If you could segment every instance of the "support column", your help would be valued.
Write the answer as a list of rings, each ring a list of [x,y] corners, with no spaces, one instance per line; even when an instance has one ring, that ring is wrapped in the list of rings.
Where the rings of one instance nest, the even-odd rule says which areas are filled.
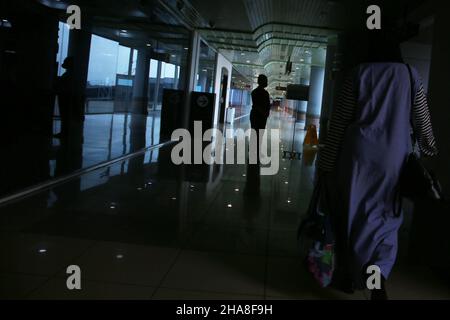
[[[328,124],[331,116],[332,110],[334,104],[336,92],[336,73],[340,70],[341,66],[340,58],[341,56],[338,44],[339,40],[337,36],[328,39],[328,43],[327,50],[325,66],[325,76],[323,98],[321,115],[320,122],[320,142],[325,141],[327,133],[328,128]]]
[[[133,84],[133,108],[132,112],[135,113],[146,115],[148,114],[147,105],[148,107],[148,90],[149,78],[150,60],[150,56],[148,50],[144,48],[138,50],[136,67],[136,71]]]
[[[315,125],[319,127],[320,116],[321,112],[323,91],[325,68],[317,66],[312,66],[311,69],[310,85],[310,89],[309,100],[306,115],[306,128],[310,125]]]
[[[68,57],[73,57],[74,61],[73,82],[74,102],[71,114],[71,119],[74,121],[84,121],[85,105],[85,94],[87,82],[91,40],[91,33],[85,29],[70,31],[68,51]]]
[[[159,91],[161,76],[162,62],[158,60],[157,71],[156,81],[154,91],[154,95],[153,100],[154,110],[157,110],[158,101]]]
[[[173,89],[178,89],[179,84],[179,80],[180,76],[179,68],[176,64],[175,66],[175,77],[174,82]]]
[[[443,9],[444,5],[437,1],[432,5],[436,6],[436,10],[432,48],[432,52],[430,72],[429,95],[429,101],[433,128],[439,150],[439,155],[434,159],[432,159],[432,166],[441,182],[444,191],[448,196],[450,193],[450,174],[449,170],[450,156],[450,148],[447,147],[450,143],[450,114],[448,106],[448,102],[450,83],[450,61],[448,58],[450,55],[450,40],[448,36],[450,32],[450,26],[448,23],[447,10]]]
[[[297,101],[297,106],[298,110],[297,117],[297,122],[303,122],[306,124],[306,114],[308,106],[308,101]],[[303,85],[309,85],[310,83],[309,79],[305,77],[304,78],[302,74],[302,78],[300,80],[300,84]],[[305,127],[306,130],[306,125]]]
[[[183,127],[188,128],[189,120],[189,114],[191,101],[190,100],[191,92],[194,90],[196,81],[196,74],[198,66],[199,56],[200,40],[200,36],[198,31],[192,31],[190,39],[189,53],[187,61],[187,70],[184,71],[187,73],[185,87],[186,96],[185,101],[185,105],[183,119]]]

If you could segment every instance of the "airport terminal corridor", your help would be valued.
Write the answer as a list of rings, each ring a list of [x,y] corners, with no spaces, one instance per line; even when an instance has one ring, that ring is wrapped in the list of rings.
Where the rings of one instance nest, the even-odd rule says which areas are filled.
[[[0,300],[115,300],[142,300],[166,316],[191,299],[206,307],[230,300],[241,300],[236,305],[265,305],[276,315],[307,310],[312,300],[321,300],[312,310],[335,312],[324,300],[351,300],[352,307],[339,303],[348,311],[358,304],[367,312],[365,300],[450,300],[450,178],[449,119],[450,30],[445,3],[434,0],[0,0]],[[261,137],[251,131],[266,131]]]

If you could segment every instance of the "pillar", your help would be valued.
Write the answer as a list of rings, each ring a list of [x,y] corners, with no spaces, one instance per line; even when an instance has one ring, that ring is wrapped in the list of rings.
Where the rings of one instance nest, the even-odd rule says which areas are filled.
[[[430,71],[429,94],[429,102],[433,128],[440,153],[436,158],[431,160],[431,164],[442,184],[443,189],[449,196],[450,188],[450,173],[449,169],[450,157],[450,148],[447,147],[450,143],[450,112],[448,107],[448,103],[450,83],[450,61],[448,58],[450,55],[450,40],[449,36],[450,30],[450,26],[448,23],[448,14],[441,2],[435,1],[436,13],[435,18]]]
[[[306,124],[306,114],[308,106],[308,101],[296,101],[297,105],[297,122],[302,122]],[[300,80],[300,84],[303,85],[309,85],[310,83],[309,79],[305,77],[302,74],[302,78]]]
[[[157,110],[158,102],[159,91],[161,76],[162,66],[162,62],[158,60],[157,71],[156,81],[154,91],[153,102],[154,110]]]
[[[71,119],[74,121],[80,121],[84,120],[85,96],[87,81],[89,63],[91,40],[91,33],[84,27],[80,30],[71,30],[69,36],[68,57],[73,57],[74,59],[73,81],[74,101],[73,109],[71,113]]]
[[[324,82],[325,68],[318,66],[311,66],[310,88],[309,99],[307,108],[306,117],[306,128],[310,125],[315,125],[319,128],[319,123],[321,111],[322,104],[323,88]]]
[[[133,84],[133,105],[132,112],[135,113],[146,115],[148,114],[147,105],[148,107],[148,88],[149,80],[150,58],[149,52],[146,48],[142,48],[138,50],[136,67],[136,71]]]
[[[334,36],[329,38],[328,42],[325,66],[325,76],[323,94],[322,108],[320,122],[320,142],[325,141],[327,133],[328,125],[329,121],[331,117],[332,109],[335,104],[334,104],[336,93],[337,73],[341,68],[341,57],[339,45],[339,40],[338,36]]]

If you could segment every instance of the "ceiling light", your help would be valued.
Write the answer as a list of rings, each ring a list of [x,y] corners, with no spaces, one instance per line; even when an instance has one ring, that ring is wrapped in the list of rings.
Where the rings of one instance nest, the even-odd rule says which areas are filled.
[[[121,30],[122,33],[127,33],[127,30]]]
[[[184,50],[188,50],[189,48],[188,47],[184,47]]]
[[[149,43],[146,44],[147,47],[151,47],[151,44]]]
[[[174,54],[172,54],[171,57],[174,58],[177,56]]]
[[[250,63],[252,61],[248,60],[247,59],[246,63]]]
[[[244,56],[246,54],[243,52],[241,52],[241,55]]]

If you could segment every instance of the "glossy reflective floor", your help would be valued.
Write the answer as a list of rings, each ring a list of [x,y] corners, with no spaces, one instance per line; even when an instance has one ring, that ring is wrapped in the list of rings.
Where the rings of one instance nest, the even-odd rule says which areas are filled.
[[[25,132],[15,136],[14,141],[8,141],[3,151],[6,156],[0,159],[0,169],[2,180],[0,187],[0,197],[43,182],[53,178],[58,177],[132,153],[146,147],[160,143],[160,111],[153,111],[147,116],[136,114],[89,114],[85,116],[85,121],[80,127],[73,130],[69,139],[62,139],[52,138],[45,135]],[[61,125],[59,118],[55,118],[53,122],[53,134],[59,133]]]
[[[166,147],[95,171],[36,195],[0,208],[1,229],[0,240],[0,298],[58,299],[285,299],[367,299],[366,291],[348,295],[329,289],[320,289],[305,271],[297,254],[296,241],[296,230],[308,204],[314,172],[315,150],[304,150],[303,160],[280,160],[280,169],[278,175],[257,177],[252,169],[244,165],[177,167],[170,163],[170,147]],[[408,220],[401,235],[403,244],[399,263],[388,285],[389,294],[391,299],[450,299],[449,285],[441,280],[433,270],[405,263],[408,246]],[[284,114],[273,112],[268,127],[282,129],[282,149],[291,149],[293,120]],[[73,264],[80,266],[82,274],[82,291],[69,291],[66,286],[66,268]],[[297,130],[295,137],[295,149],[300,151],[304,135],[304,130]],[[248,128],[248,117],[240,126]]]

